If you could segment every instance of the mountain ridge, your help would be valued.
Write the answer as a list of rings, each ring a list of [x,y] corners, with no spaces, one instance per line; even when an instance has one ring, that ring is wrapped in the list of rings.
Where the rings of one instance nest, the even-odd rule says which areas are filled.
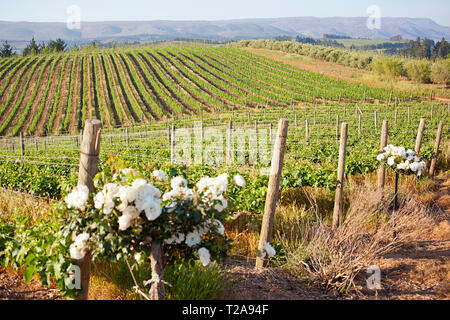
[[[196,20],[188,21],[166,20],[136,21],[111,21],[81,22],[81,30],[69,30],[64,22],[22,22],[0,21],[0,41],[24,41],[29,40],[34,36],[37,41],[46,41],[58,38],[74,42],[82,42],[96,40],[139,40],[143,41],[156,40],[172,40],[176,38],[193,38],[217,40],[268,39],[278,36],[294,36],[301,35],[319,38],[326,34],[337,34],[354,38],[367,38],[381,40],[386,40],[395,35],[401,35],[404,39],[427,38],[437,40],[450,38],[450,27],[440,25],[428,18],[395,18],[385,17],[381,19],[381,29],[369,30],[366,25],[367,17],[329,17],[325,18],[315,17],[286,17],[281,18],[234,19],[228,20]]]

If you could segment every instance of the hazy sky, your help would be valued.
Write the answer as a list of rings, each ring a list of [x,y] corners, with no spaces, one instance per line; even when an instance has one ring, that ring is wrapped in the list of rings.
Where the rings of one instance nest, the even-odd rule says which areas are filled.
[[[81,8],[81,21],[142,20],[210,20],[248,18],[264,18],[304,16],[331,17],[337,16],[346,17],[367,16],[366,9],[373,4],[380,7],[382,16],[389,17],[413,17],[430,18],[442,25],[450,26],[450,0],[308,0],[203,0],[0,0],[0,20],[15,21],[42,21],[65,22],[68,17],[67,8],[71,5],[76,5]]]

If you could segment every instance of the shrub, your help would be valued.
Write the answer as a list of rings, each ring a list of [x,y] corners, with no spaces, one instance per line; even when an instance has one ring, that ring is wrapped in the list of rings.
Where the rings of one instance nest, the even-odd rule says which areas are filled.
[[[410,60],[406,65],[406,69],[408,77],[412,80],[417,82],[424,83],[429,83],[430,81],[431,67],[431,62],[424,60]]]
[[[431,70],[430,76],[431,80],[435,83],[447,85],[450,84],[450,59],[445,59],[447,60],[438,60],[432,65]]]

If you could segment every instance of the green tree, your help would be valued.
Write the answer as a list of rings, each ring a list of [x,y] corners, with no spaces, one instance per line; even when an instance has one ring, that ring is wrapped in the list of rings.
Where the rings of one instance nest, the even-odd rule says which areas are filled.
[[[29,43],[25,48],[23,51],[23,56],[34,55],[39,54],[41,50],[41,47],[38,45],[33,37]]]
[[[0,57],[7,58],[5,57],[10,57],[14,55],[14,52],[12,47],[6,40],[4,44],[3,43],[3,48],[0,49]]]
[[[435,83],[446,85],[450,85],[450,59],[440,59],[435,62],[431,68],[431,80]]]

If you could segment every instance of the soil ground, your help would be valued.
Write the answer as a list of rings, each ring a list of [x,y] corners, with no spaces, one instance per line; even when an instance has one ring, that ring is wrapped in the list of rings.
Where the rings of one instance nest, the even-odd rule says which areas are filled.
[[[407,247],[385,256],[373,263],[381,268],[381,290],[369,290],[365,283],[366,279],[362,276],[357,282],[359,286],[358,292],[345,297],[345,299],[378,299],[411,300],[450,300],[450,179],[437,178],[439,188],[437,192],[436,206],[433,212],[435,223],[433,230],[428,234],[423,234],[421,238],[414,241]],[[232,290],[223,294],[220,299],[247,300],[317,300],[342,299],[342,297],[325,292],[304,280],[294,277],[285,270],[278,268],[267,268],[263,270],[254,270],[254,260],[233,260],[228,262],[230,277],[236,281]],[[29,284],[24,283],[22,275],[0,267],[0,299],[32,300],[48,300],[61,299],[56,289],[43,287],[35,279]]]

